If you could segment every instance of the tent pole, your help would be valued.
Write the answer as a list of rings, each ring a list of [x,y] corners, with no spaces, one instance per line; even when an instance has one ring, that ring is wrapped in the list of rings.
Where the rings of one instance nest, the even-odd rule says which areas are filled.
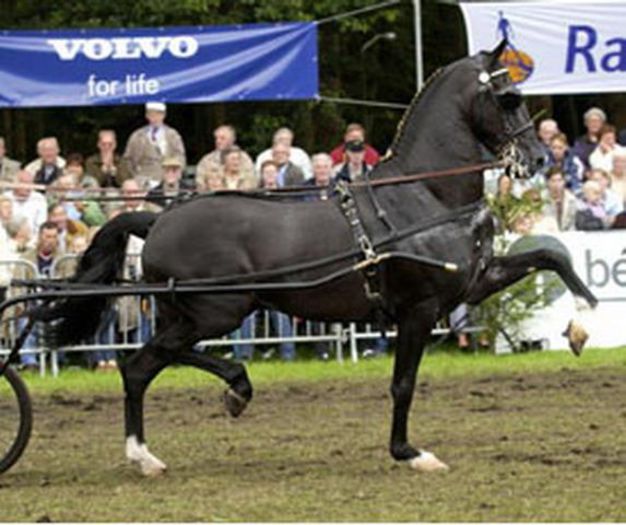
[[[415,47],[416,91],[419,92],[423,85],[423,60],[422,37],[422,27],[421,4],[421,0],[413,0],[414,8],[414,15]]]

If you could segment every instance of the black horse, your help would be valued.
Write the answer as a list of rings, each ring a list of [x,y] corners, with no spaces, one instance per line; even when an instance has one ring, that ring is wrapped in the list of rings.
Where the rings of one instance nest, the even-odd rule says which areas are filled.
[[[238,416],[252,397],[252,389],[244,365],[191,349],[200,339],[219,337],[237,328],[248,314],[262,305],[311,320],[342,321],[386,320],[398,325],[398,341],[391,390],[394,404],[390,451],[394,459],[408,461],[415,469],[432,470],[448,468],[432,454],[410,446],[407,437],[407,420],[424,343],[437,319],[463,302],[476,303],[538,269],[556,270],[573,293],[595,306],[595,300],[561,254],[544,249],[510,257],[495,257],[492,251],[493,219],[482,203],[483,181],[481,170],[421,180],[388,181],[393,177],[421,172],[447,170],[480,163],[484,156],[483,147],[497,155],[512,144],[529,165],[541,154],[523,99],[497,61],[504,46],[457,61],[435,75],[404,116],[389,155],[372,173],[372,184],[353,185],[327,201],[235,194],[202,195],[159,214],[124,214],[105,225],[81,260],[74,282],[112,284],[119,274],[129,233],[146,237],[143,259],[145,279],[150,282],[186,282],[235,276],[263,275],[262,281],[282,284],[320,281],[319,286],[248,290],[163,296],[158,299],[158,329],[154,337],[124,363],[121,370],[125,389],[126,453],[148,476],[162,472],[166,466],[147,450],[143,426],[143,401],[146,388],[159,372],[172,363],[196,366],[217,375],[229,385],[224,398],[231,415]],[[82,339],[96,328],[107,301],[99,298],[64,298],[38,311],[38,319],[57,319],[56,332],[64,343]],[[335,274],[339,277],[325,282],[323,277]],[[348,263],[355,271],[342,272]],[[288,275],[279,270],[291,266]],[[449,263],[442,268],[437,261]]]

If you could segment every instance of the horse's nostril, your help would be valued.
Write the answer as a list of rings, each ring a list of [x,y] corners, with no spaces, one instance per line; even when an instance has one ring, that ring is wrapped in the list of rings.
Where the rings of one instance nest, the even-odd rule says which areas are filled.
[[[536,168],[540,169],[541,168],[544,166],[545,160],[543,156],[540,156],[536,158],[535,161]]]

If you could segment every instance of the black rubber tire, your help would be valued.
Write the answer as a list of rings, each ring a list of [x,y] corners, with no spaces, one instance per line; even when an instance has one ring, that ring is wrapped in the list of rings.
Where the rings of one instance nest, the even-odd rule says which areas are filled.
[[[8,382],[17,399],[19,410],[19,425],[13,443],[8,449],[2,458],[0,456],[0,473],[5,472],[15,464],[22,455],[29,441],[31,435],[33,418],[31,398],[25,384],[16,371],[9,367],[0,378],[0,381],[4,381]],[[0,425],[2,424],[0,419]]]

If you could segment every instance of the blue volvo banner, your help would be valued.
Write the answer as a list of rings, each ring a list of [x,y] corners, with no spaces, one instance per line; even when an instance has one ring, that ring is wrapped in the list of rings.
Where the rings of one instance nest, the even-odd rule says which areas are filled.
[[[231,26],[152,28],[108,30],[19,31],[1,31],[0,36],[0,107],[75,106],[142,103],[146,101],[183,102],[308,99],[318,95],[317,24],[309,23],[254,24]]]

